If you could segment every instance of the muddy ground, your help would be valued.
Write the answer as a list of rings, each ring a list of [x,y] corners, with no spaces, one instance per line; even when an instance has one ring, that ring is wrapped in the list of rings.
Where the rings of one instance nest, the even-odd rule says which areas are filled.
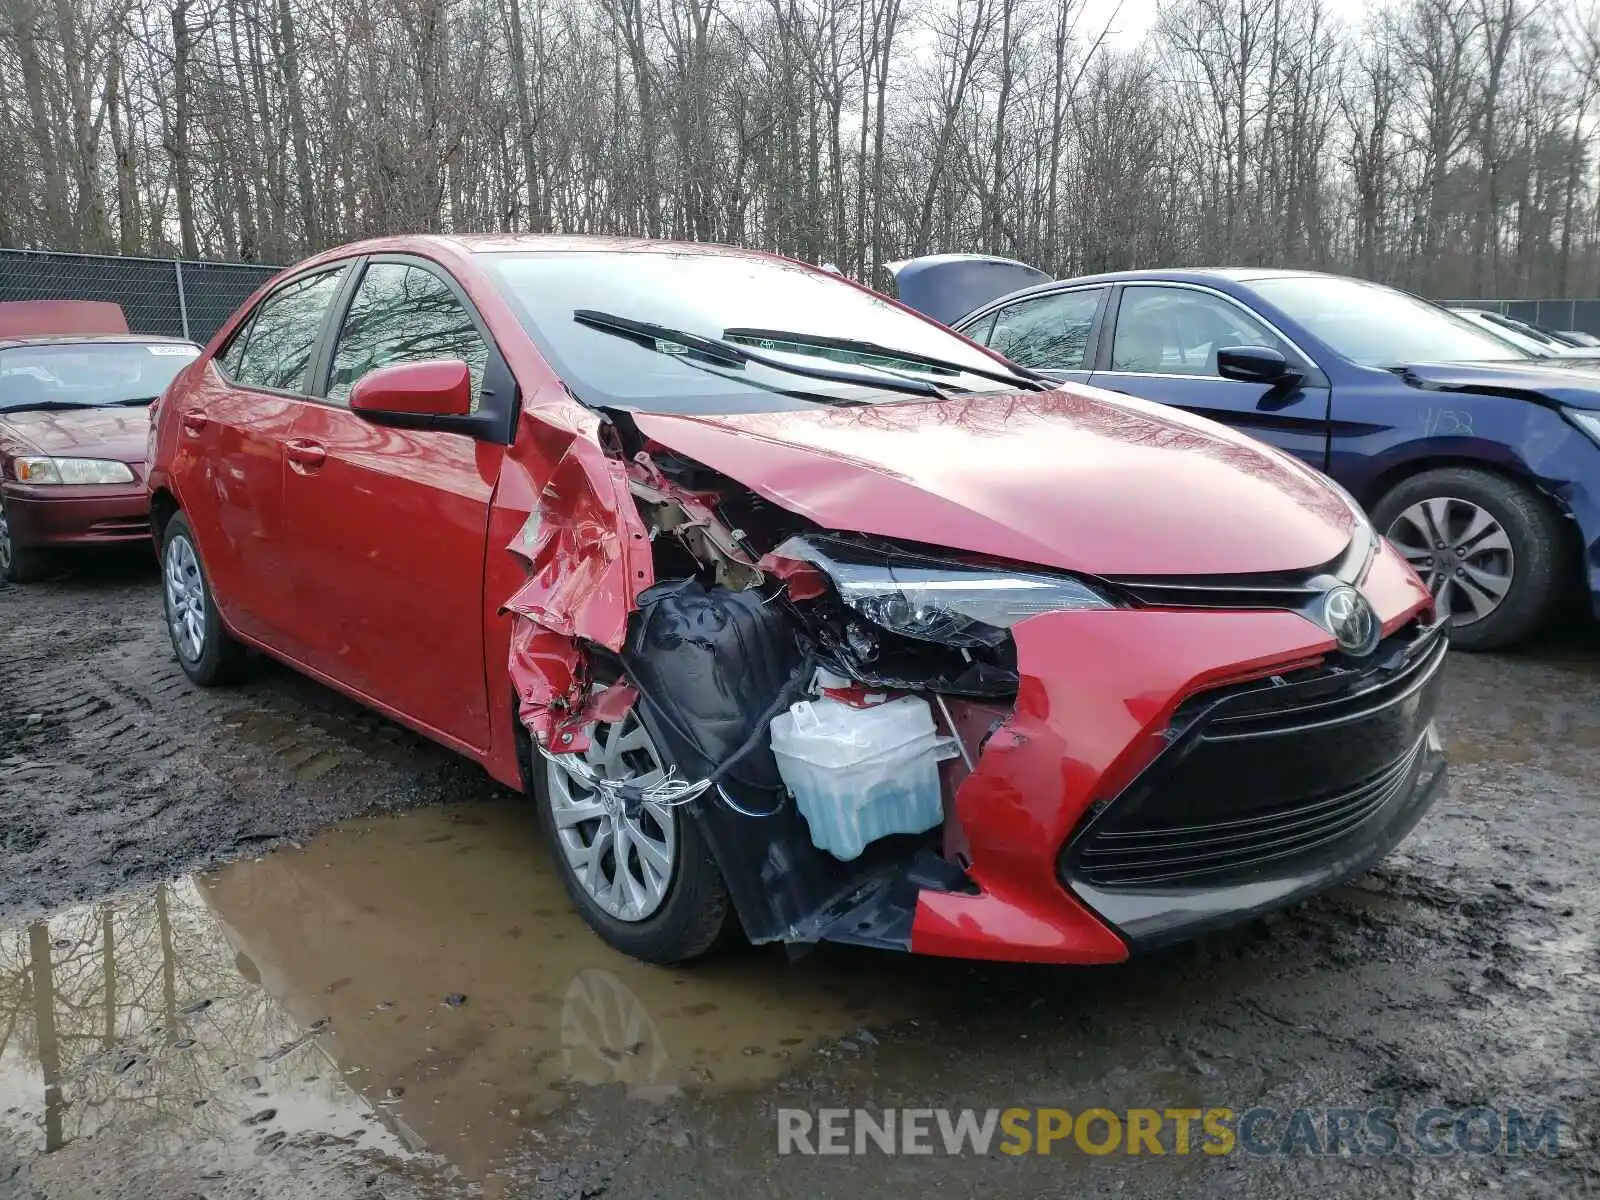
[[[1371,877],[1285,915],[1121,968],[1077,971],[990,966],[824,950],[792,962],[781,949],[747,950],[690,971],[652,970],[608,952],[570,913],[526,805],[446,753],[288,672],[264,663],[246,686],[203,694],[183,680],[160,627],[154,570],[138,555],[96,564],[54,584],[0,590],[0,1197],[548,1197],[1169,1196],[1588,1196],[1600,1190],[1600,633],[1579,628],[1520,656],[1452,657],[1444,722],[1453,771],[1448,794],[1421,829]],[[778,1156],[779,1108],[1096,1108],[1394,1108],[1402,1131],[1429,1108],[1560,1110],[1564,1123],[1555,1152],[1472,1154],[1311,1155],[1195,1154],[1088,1155],[1065,1141],[1053,1154]]]

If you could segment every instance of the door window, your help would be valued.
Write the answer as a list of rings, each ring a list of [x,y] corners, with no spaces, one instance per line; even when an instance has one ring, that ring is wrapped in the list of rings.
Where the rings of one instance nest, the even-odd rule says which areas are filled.
[[[1025,367],[1049,370],[1084,370],[1088,338],[1105,289],[1092,288],[1044,295],[1024,300],[1000,310],[986,341],[991,348]]]
[[[476,411],[489,348],[465,306],[441,279],[426,269],[402,263],[376,263],[369,265],[354,296],[335,349],[328,399],[344,405],[355,382],[371,370],[396,363],[448,359],[463,360],[470,369],[473,388],[472,410]]]
[[[1214,294],[1186,288],[1128,286],[1122,293],[1113,341],[1111,369],[1116,371],[1217,377],[1217,350],[1245,346],[1282,349],[1278,340],[1267,328],[1236,305]]]
[[[242,340],[242,350],[232,344],[223,355],[223,363],[235,382],[245,386],[304,393],[308,386],[307,375],[326,309],[339,288],[343,267],[294,281],[268,297],[256,311]]]

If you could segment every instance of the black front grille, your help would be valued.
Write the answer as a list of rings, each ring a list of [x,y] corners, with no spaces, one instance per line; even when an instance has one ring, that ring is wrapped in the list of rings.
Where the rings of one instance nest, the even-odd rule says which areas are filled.
[[[1335,583],[1357,584],[1365,575],[1380,544],[1369,527],[1361,529],[1338,557],[1318,566],[1298,571],[1258,573],[1227,576],[1110,576],[1103,581],[1120,589],[1135,603],[1154,607],[1200,608],[1284,608],[1294,611],[1305,611]]]
[[[1388,640],[1365,670],[1339,665],[1196,697],[1178,711],[1166,750],[1120,796],[1092,808],[1062,853],[1062,875],[1101,887],[1123,888],[1241,882],[1274,863],[1329,854],[1408,790],[1437,705],[1446,641],[1441,627],[1411,629]]]

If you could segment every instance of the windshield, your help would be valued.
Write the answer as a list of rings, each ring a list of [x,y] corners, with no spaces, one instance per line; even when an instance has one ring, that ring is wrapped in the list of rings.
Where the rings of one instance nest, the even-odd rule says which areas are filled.
[[[1506,341],[1441,308],[1391,288],[1352,279],[1311,276],[1288,276],[1252,281],[1250,285],[1263,299],[1274,305],[1343,357],[1365,366],[1392,368],[1423,362],[1487,361],[1525,360],[1534,356],[1518,350]]]
[[[908,379],[926,380],[950,391],[1015,391],[1019,386],[968,372],[1005,372],[1006,366],[947,330],[828,274],[783,261],[712,252],[506,252],[488,255],[490,272],[547,360],[583,401],[593,404],[655,412],[734,413],[832,402],[877,403],[907,401],[907,389],[887,386]],[[737,364],[682,352],[669,342],[621,337],[573,316],[579,311],[657,325],[748,347],[777,362],[831,368],[868,381],[881,372],[885,387],[791,373],[754,361]],[[817,339],[854,346],[804,344]],[[932,358],[950,364],[935,366],[917,360]]]
[[[199,348],[186,343],[90,342],[24,344],[0,350],[0,412],[24,410],[35,407],[100,407],[136,402],[148,402],[159,396],[180,370],[199,355]]]

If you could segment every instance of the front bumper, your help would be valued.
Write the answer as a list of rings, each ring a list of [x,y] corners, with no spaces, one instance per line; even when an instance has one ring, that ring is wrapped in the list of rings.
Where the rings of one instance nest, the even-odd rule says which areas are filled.
[[[1443,632],[1420,623],[1431,608],[1419,581],[1386,551],[1363,586],[1384,620],[1385,647],[1359,664],[1337,659],[1332,638],[1312,622],[1288,610],[1134,609],[1046,614],[1014,629],[1023,679],[1013,717],[994,729],[955,798],[955,815],[968,848],[970,890],[920,892],[910,938],[912,952],[1002,960],[1087,964],[1122,961],[1129,953],[1279,908],[1361,874],[1404,837],[1436,796],[1445,772],[1432,724],[1444,651]],[[1268,703],[1266,722],[1236,731],[1258,736],[1260,770],[1233,778],[1235,805],[1200,787],[1237,772],[1237,762],[1195,753],[1202,742],[1220,741],[1213,718],[1238,715],[1215,702],[1303,683],[1325,691],[1301,704]],[[1170,859],[1186,857],[1185,839],[1221,838],[1237,850],[1240,821],[1267,836],[1242,839],[1249,852],[1151,871],[1088,869],[1082,852],[1107,844],[1100,833],[1142,834]],[[1404,681],[1372,691],[1384,673],[1409,666]],[[1322,821],[1317,836],[1299,837],[1307,818]],[[1327,701],[1347,706],[1318,716],[1310,709]]]
[[[1380,652],[1380,665],[1346,681],[1317,671],[1301,682],[1278,679],[1196,699],[1173,727],[1170,746],[1117,798],[1090,810],[1060,855],[1062,883],[1137,950],[1153,948],[1295,902],[1361,875],[1398,844],[1431,805],[1445,778],[1444,758],[1434,720],[1447,644],[1441,626],[1395,636]]]
[[[72,547],[147,541],[150,537],[149,498],[143,484],[30,487],[8,482],[2,487],[7,518],[13,541],[21,547]]]
[[[1572,547],[1579,556],[1584,583],[1594,615],[1600,619],[1600,447],[1582,431],[1547,410],[1537,410],[1529,419],[1529,435],[1519,447],[1540,489],[1551,498],[1573,525]]]

